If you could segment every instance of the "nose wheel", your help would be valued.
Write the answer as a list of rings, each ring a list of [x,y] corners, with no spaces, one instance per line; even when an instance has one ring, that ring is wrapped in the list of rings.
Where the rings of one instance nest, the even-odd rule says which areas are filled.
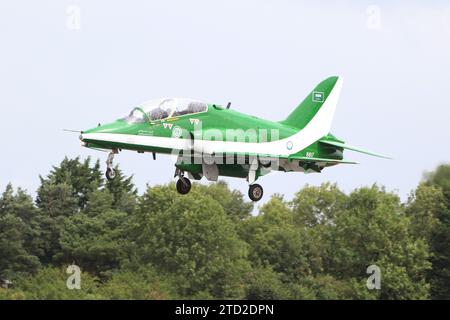
[[[111,181],[115,179],[116,175],[116,173],[114,169],[112,169],[108,168],[106,171],[105,175],[108,181]]]
[[[105,175],[108,181],[111,181],[115,179],[116,175],[116,173],[113,166],[113,162],[115,154],[119,153],[118,152],[117,150],[112,150],[110,154],[109,152],[108,158],[106,162],[107,166],[107,169]]]
[[[254,184],[250,185],[248,193],[250,199],[255,202],[260,201],[263,196],[263,189],[261,185],[257,184]]]

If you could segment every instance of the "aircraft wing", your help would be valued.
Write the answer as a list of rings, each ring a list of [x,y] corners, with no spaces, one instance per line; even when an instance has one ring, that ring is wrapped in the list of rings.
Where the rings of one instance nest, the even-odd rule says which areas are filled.
[[[335,146],[346,149],[374,156],[382,158],[391,159],[393,159],[391,157],[378,153],[377,153],[357,147],[349,145],[346,144],[341,142],[333,141],[322,139],[320,139],[319,142],[330,145]]]

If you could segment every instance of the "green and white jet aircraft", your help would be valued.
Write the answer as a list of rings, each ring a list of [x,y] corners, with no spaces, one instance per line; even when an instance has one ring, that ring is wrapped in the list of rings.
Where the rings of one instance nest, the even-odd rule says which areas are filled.
[[[82,131],[80,136],[83,146],[97,150],[110,151],[107,162],[106,178],[110,180],[116,177],[113,165],[113,156],[123,150],[152,153],[155,160],[157,153],[177,155],[175,175],[178,179],[176,186],[179,193],[187,194],[191,188],[190,179],[200,180],[204,175],[208,181],[217,181],[219,176],[246,178],[249,184],[249,198],[255,202],[263,197],[263,188],[255,183],[258,178],[272,171],[295,172],[320,172],[326,167],[341,164],[355,164],[355,162],[343,160],[343,150],[347,149],[379,157],[389,157],[348,145],[331,134],[330,129],[343,82],[342,77],[330,77],[316,86],[312,91],[286,119],[276,122],[241,113],[230,109],[230,104],[225,107],[215,104],[210,104],[190,99],[169,98],[155,99],[134,108],[127,116],[112,123],[98,126],[86,131]]]

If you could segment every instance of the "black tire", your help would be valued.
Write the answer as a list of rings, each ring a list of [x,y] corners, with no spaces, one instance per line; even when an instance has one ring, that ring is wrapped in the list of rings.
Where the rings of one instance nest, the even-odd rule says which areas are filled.
[[[250,199],[255,202],[260,201],[263,196],[263,187],[258,184],[254,184],[249,187],[249,189],[248,194]]]
[[[108,168],[106,171],[105,175],[108,181],[111,181],[115,179],[116,175],[116,173],[114,169],[112,169]]]
[[[181,177],[177,182],[176,186],[178,193],[179,193],[183,195],[188,194],[191,189],[191,183],[189,179],[184,177]]]

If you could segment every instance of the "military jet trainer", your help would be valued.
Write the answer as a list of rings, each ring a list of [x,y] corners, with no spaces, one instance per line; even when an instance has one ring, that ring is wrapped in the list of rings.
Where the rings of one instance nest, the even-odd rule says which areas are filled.
[[[210,181],[217,181],[219,176],[246,178],[249,185],[248,195],[252,201],[259,201],[263,195],[263,188],[256,182],[258,178],[274,171],[289,172],[320,173],[324,168],[340,164],[355,164],[356,162],[344,160],[342,152],[346,149],[388,159],[387,156],[358,148],[347,144],[330,133],[332,121],[342,86],[343,81],[341,77],[330,77],[317,85],[298,106],[284,120],[276,121],[266,120],[230,109],[230,103],[226,107],[216,104],[210,104],[190,99],[178,98],[165,98],[152,100],[134,107],[127,116],[109,124],[103,125],[81,132],[80,138],[84,147],[110,152],[107,161],[106,178],[111,181],[116,175],[113,164],[113,157],[121,151],[128,150],[141,153],[150,152],[156,160],[156,154],[170,154],[178,156],[175,165],[176,189],[181,194],[187,194],[191,188],[190,179],[200,180],[204,177]]]

